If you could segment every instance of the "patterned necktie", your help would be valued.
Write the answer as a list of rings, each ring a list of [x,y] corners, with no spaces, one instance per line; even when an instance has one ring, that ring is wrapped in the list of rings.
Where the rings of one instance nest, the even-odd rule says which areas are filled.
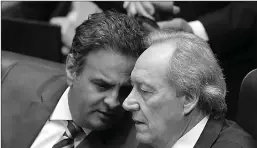
[[[74,139],[81,134],[85,134],[82,128],[78,127],[72,120],[68,120],[68,125],[66,130],[62,137],[52,148],[72,148],[76,147],[74,145]]]

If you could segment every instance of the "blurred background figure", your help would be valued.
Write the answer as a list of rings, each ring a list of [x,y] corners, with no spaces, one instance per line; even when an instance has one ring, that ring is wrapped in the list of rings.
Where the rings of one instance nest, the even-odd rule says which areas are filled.
[[[2,46],[2,49],[7,50],[11,50],[15,52],[19,52],[23,54],[27,54],[31,56],[35,56],[49,60],[52,60],[58,62],[63,62],[63,58],[58,57],[61,56],[66,56],[70,49],[71,45],[75,32],[75,28],[88,18],[89,15],[94,13],[103,12],[95,3],[87,1],[86,2],[58,1],[12,1],[14,2],[6,1],[2,1],[1,4],[2,14],[2,31],[4,27],[5,32],[2,32],[2,37],[5,38],[4,46]],[[55,50],[55,54],[49,55],[44,55],[44,53],[48,54],[46,48],[54,48],[51,51]],[[58,38],[52,39],[51,43],[48,41],[55,31],[55,36],[61,36]],[[18,34],[20,39],[13,40],[13,34]],[[16,26],[25,26],[18,30]],[[40,42],[44,44],[44,45],[37,44],[34,42]],[[16,46],[11,44],[15,41],[17,43]],[[59,45],[52,47],[47,47],[52,45],[57,44]],[[45,44],[51,44],[47,46]],[[40,49],[41,46],[44,49]],[[14,27],[12,27],[14,23]]]
[[[38,2],[32,1],[2,1],[2,24],[4,24],[2,28],[3,31],[2,34],[4,38],[2,49],[17,52],[24,54],[58,62],[64,62],[65,56],[69,53],[73,37],[74,37],[76,27],[80,25],[84,20],[88,19],[89,15],[94,13],[98,13],[107,10],[115,10],[121,13],[126,13],[126,11],[123,7],[123,1],[117,2],[95,1],[94,2],[86,1],[42,1]],[[154,27],[158,27],[157,24],[146,17],[141,16],[136,18],[143,27],[145,22],[152,23]],[[154,29],[146,25],[147,31]],[[12,44],[15,40],[16,44]],[[50,52],[46,52],[46,50],[50,50]]]
[[[159,27],[162,29],[167,29],[180,30],[193,33],[207,41],[210,45],[219,60],[224,71],[228,89],[228,93],[226,99],[228,106],[227,118],[234,120],[237,112],[237,101],[241,82],[246,74],[253,69],[257,67],[257,12],[257,2],[170,2],[172,1],[166,2],[151,1],[149,2],[124,2],[123,7],[127,10],[127,14],[130,15],[140,14],[145,16],[158,22]]]

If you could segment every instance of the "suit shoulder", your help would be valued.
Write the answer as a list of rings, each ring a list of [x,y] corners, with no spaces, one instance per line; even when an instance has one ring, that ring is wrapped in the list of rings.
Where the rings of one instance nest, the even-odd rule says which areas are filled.
[[[214,148],[252,148],[256,148],[256,143],[254,139],[237,124],[236,122],[228,120],[226,120],[225,119],[223,128],[219,135],[217,140],[213,146],[211,147]]]
[[[2,94],[3,94],[2,98],[3,100],[13,98],[14,93],[15,94],[24,94],[24,92],[30,93],[34,93],[30,96],[35,96],[36,91],[47,81],[51,80],[52,81],[57,80],[54,78],[60,77],[64,77],[64,69],[62,73],[62,71],[50,68],[47,66],[36,64],[19,62],[21,63],[15,63],[15,65],[11,65],[11,67],[6,73],[4,78],[2,78]]]
[[[45,65],[34,64],[32,63],[17,62],[7,67],[5,71],[5,78],[2,78],[2,85],[7,81],[11,79],[11,80],[22,81],[30,82],[33,80],[36,80],[32,82],[35,83],[38,81],[42,81],[46,80],[55,75],[64,75],[65,73],[63,68],[63,70],[57,69],[55,69],[49,66]]]

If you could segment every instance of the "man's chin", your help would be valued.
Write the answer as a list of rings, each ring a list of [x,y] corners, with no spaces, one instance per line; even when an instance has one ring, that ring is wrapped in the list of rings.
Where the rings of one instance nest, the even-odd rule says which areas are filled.
[[[112,123],[108,122],[98,121],[94,121],[96,122],[92,122],[90,125],[91,129],[94,130],[103,130],[107,129],[111,127]]]
[[[146,133],[142,133],[138,132],[136,134],[136,139],[141,143],[147,144],[151,144],[153,142],[153,138],[151,137],[152,136]]]
[[[83,122],[86,123],[85,126],[86,127],[87,127],[92,130],[104,130],[110,128],[116,123],[118,122],[118,119],[116,118],[103,118],[93,117],[95,118],[90,118],[92,119],[86,122],[87,121]]]

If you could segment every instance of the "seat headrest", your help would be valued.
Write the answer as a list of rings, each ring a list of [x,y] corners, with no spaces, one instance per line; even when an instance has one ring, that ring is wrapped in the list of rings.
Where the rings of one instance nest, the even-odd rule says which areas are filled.
[[[255,140],[257,140],[257,69],[254,69],[246,75],[242,82],[239,95],[238,106],[237,121],[240,126],[250,134],[252,135]]]
[[[1,55],[1,68],[2,76],[6,70],[7,69],[12,65],[16,63],[26,63],[40,66],[46,68],[50,69],[57,72],[65,73],[65,68],[64,64],[59,63],[45,60],[38,58],[30,56],[24,55],[17,53],[2,50]]]

